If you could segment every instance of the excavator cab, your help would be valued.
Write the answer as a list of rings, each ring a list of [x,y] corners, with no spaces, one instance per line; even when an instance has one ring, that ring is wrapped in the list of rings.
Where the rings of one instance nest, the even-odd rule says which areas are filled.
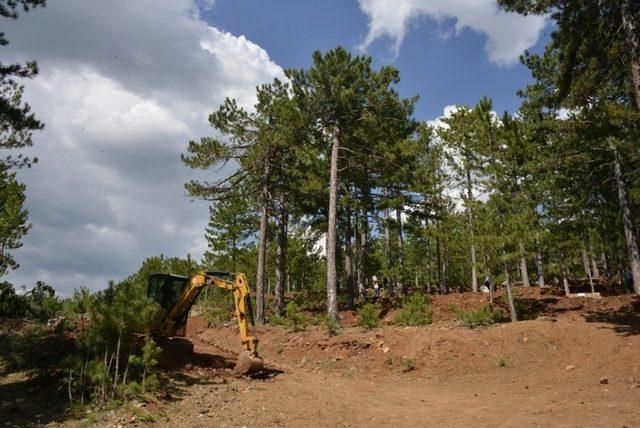
[[[187,305],[178,305],[178,302],[189,284],[190,278],[185,276],[169,274],[155,273],[149,275],[147,293],[147,297],[153,298],[160,306],[164,312],[164,316],[168,316],[173,311],[172,317],[175,321],[177,329],[176,334],[180,336],[184,335],[184,328],[190,310],[201,290],[197,289],[195,294]]]
[[[254,324],[249,287],[244,274],[212,271],[204,271],[190,277],[161,273],[150,274],[148,278],[147,296],[155,300],[161,308],[158,314],[153,330],[156,335],[166,338],[171,338],[177,336],[184,336],[186,328],[186,322],[191,308],[203,288],[207,286],[213,286],[228,290],[233,296],[240,335],[244,350],[239,355],[235,370],[239,373],[248,374],[260,371],[263,367],[263,361],[259,357],[257,351],[258,339],[250,334],[250,325]]]

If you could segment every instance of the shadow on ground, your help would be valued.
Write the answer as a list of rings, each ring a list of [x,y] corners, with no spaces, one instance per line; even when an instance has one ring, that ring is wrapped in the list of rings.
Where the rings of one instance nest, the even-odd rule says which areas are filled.
[[[640,334],[640,299],[636,298],[633,302],[623,306],[619,309],[615,311],[592,311],[584,314],[585,321],[594,322],[609,324],[613,330],[620,334],[626,335],[628,336]]]
[[[74,340],[63,334],[53,334],[42,329],[21,329],[20,334],[16,333],[17,327],[6,329],[0,333],[0,421],[9,426],[45,425],[52,422],[61,422],[69,418],[68,401],[64,388],[64,376],[60,368],[65,356],[74,351]]]

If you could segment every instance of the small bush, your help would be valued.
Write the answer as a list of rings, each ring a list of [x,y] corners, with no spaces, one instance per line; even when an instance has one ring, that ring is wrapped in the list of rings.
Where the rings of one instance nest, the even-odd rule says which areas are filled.
[[[323,319],[324,326],[328,334],[332,336],[338,334],[339,332],[339,325],[337,321],[333,318],[329,316],[325,316]]]
[[[362,306],[358,309],[358,313],[361,317],[359,324],[367,328],[376,328],[379,324],[379,318],[382,308],[380,304],[375,304],[367,303]]]
[[[402,311],[396,316],[395,321],[397,324],[404,325],[425,325],[433,322],[433,310],[427,306],[428,302],[428,297],[420,293],[416,293],[405,298]]]
[[[401,360],[401,364],[403,368],[403,372],[409,372],[415,370],[416,366],[416,362],[414,359],[406,358]]]
[[[503,321],[504,317],[504,311],[501,309],[494,310],[491,305],[488,304],[479,310],[475,311],[464,310],[454,305],[451,305],[450,309],[465,325],[470,327],[485,326],[491,325],[495,323]]]
[[[274,314],[269,317],[268,322],[270,325],[279,326],[285,326],[286,324],[286,319],[283,317],[276,314]]]
[[[285,314],[289,327],[295,332],[304,330],[306,328],[307,320],[303,313],[300,312],[298,306],[295,302],[289,302],[285,308]]]

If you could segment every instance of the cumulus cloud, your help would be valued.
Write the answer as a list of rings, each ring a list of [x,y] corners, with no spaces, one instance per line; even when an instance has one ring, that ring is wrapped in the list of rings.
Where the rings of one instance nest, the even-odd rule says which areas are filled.
[[[499,65],[508,65],[514,63],[522,52],[535,44],[545,24],[545,18],[537,16],[523,16],[499,10],[495,0],[359,0],[360,9],[369,17],[368,32],[359,48],[365,49],[378,39],[386,37],[391,41],[393,54],[397,56],[410,24],[421,17],[429,17],[438,24],[442,24],[449,20],[455,20],[454,30],[456,34],[467,28],[486,36],[485,51],[490,61]]]
[[[282,69],[272,61],[264,50],[242,36],[235,36],[210,26],[199,18],[198,5],[213,5],[213,1],[171,0],[114,0],[107,2],[96,0],[58,0],[48,3],[47,8],[21,15],[18,21],[5,23],[10,45],[2,50],[7,60],[38,59],[41,72],[36,79],[26,82],[26,98],[39,118],[46,123],[46,129],[35,134],[33,153],[41,160],[34,168],[20,172],[19,178],[27,184],[27,203],[33,227],[16,255],[21,267],[8,278],[15,283],[30,286],[38,279],[48,281],[64,295],[82,284],[94,289],[103,287],[108,279],[117,279],[135,271],[144,258],[161,252],[170,255],[200,257],[206,246],[202,235],[209,215],[206,204],[188,200],[181,185],[196,175],[182,164],[178,156],[185,151],[187,141],[212,133],[206,118],[226,97],[236,98],[241,105],[251,109],[255,101],[255,86],[283,75]]]

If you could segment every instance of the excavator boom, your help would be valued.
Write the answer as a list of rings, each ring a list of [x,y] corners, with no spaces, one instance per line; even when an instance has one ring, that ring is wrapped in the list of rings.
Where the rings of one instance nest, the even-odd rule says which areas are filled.
[[[166,274],[150,274],[148,283],[147,296],[153,298],[158,302],[162,309],[157,318],[154,329],[156,334],[167,337],[179,335],[183,335],[188,315],[191,308],[202,289],[207,286],[214,286],[228,290],[232,293],[235,307],[235,314],[237,319],[243,350],[238,359],[235,371],[245,374],[255,373],[263,368],[263,361],[259,358],[257,353],[258,339],[250,333],[250,325],[254,325],[249,286],[244,273],[233,273],[210,271],[204,271],[190,277]]]

